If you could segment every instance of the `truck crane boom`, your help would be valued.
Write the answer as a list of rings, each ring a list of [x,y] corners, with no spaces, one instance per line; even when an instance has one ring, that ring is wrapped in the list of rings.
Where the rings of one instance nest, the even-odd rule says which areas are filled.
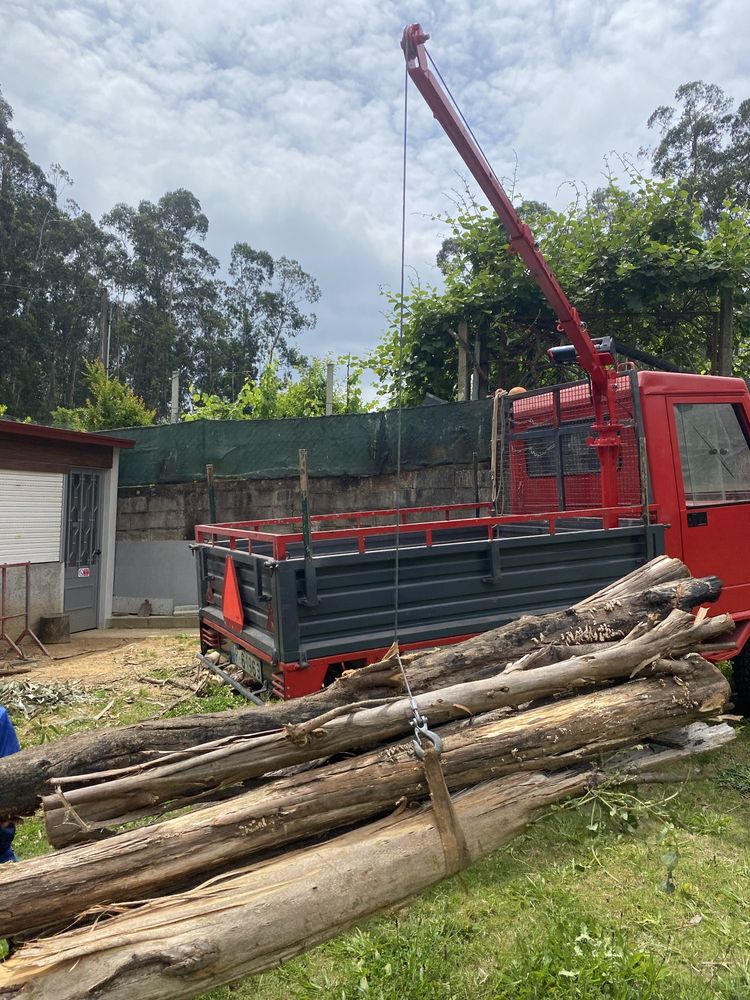
[[[416,22],[405,28],[401,44],[406,61],[407,72],[496,212],[509,237],[510,248],[520,256],[555,313],[558,321],[558,329],[574,347],[577,361],[590,378],[595,421],[592,428],[596,435],[589,443],[599,451],[601,473],[602,503],[604,507],[615,507],[617,502],[616,468],[620,441],[620,429],[616,421],[614,382],[616,375],[614,359],[608,351],[599,351],[540,250],[528,225],[522,221],[482,151],[434,74],[429,68],[425,42],[430,38]]]
[[[429,68],[424,44],[429,38],[418,23],[405,27],[402,43],[409,75],[499,217],[509,237],[510,246],[521,258],[535,279],[540,289],[555,313],[559,324],[559,332],[564,333],[576,350],[578,363],[588,374],[598,392],[606,393],[607,378],[604,362],[607,358],[600,355],[579,316],[541,252],[528,225],[522,221],[480,148],[458,115],[452,103]]]

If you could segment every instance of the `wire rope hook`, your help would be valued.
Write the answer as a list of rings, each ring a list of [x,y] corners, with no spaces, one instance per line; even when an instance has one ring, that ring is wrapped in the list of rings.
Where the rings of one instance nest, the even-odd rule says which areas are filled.
[[[437,755],[442,754],[443,744],[442,738],[435,732],[428,728],[428,719],[420,713],[418,708],[412,699],[413,714],[412,723],[415,738],[412,743],[415,755],[420,761],[424,761],[425,757],[425,749],[423,745],[423,741],[428,741]]]

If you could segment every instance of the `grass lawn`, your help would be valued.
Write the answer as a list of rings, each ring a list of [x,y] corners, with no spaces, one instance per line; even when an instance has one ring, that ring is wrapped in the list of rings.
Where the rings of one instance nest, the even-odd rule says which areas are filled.
[[[637,795],[607,792],[549,812],[507,847],[403,907],[376,918],[276,970],[209,993],[203,1000],[279,1000],[325,998],[332,1000],[528,1000],[546,998],[634,1000],[750,999],[750,726],[741,727],[736,741],[699,764],[696,779],[686,783],[643,787]],[[40,819],[25,821],[16,838],[17,853],[23,858],[48,850]],[[47,715],[17,727],[25,744],[66,731],[65,719]],[[147,714],[135,692],[118,702],[99,724],[125,723]],[[183,702],[175,712],[215,710],[237,702],[222,688],[209,697]],[[92,712],[112,694],[102,693],[86,711]],[[67,708],[62,715],[81,715],[81,705]]]
[[[272,972],[208,994],[204,1000],[285,1000],[291,998],[406,1000],[526,1000],[546,998],[637,1000],[676,1000],[686,998],[750,999],[750,726],[744,726],[733,744],[706,760],[697,779],[682,785],[648,787],[638,798],[613,794],[549,812],[513,843],[396,912],[379,917]],[[667,885],[668,868],[673,868],[673,885]]]

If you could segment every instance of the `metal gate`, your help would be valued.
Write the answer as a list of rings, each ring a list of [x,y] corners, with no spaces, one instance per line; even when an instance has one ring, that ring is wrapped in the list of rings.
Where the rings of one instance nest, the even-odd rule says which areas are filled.
[[[75,632],[96,628],[98,623],[99,573],[101,555],[101,520],[100,509],[101,487],[101,472],[89,470],[73,470],[68,477],[66,514],[64,610],[70,617],[70,631]]]

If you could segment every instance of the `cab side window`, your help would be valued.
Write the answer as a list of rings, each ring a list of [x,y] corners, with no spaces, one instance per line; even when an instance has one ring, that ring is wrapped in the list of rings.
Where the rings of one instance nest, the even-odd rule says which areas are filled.
[[[695,404],[675,404],[675,413],[685,497],[688,506],[700,506],[750,501],[750,446],[742,421],[740,407],[727,403],[699,403]]]

